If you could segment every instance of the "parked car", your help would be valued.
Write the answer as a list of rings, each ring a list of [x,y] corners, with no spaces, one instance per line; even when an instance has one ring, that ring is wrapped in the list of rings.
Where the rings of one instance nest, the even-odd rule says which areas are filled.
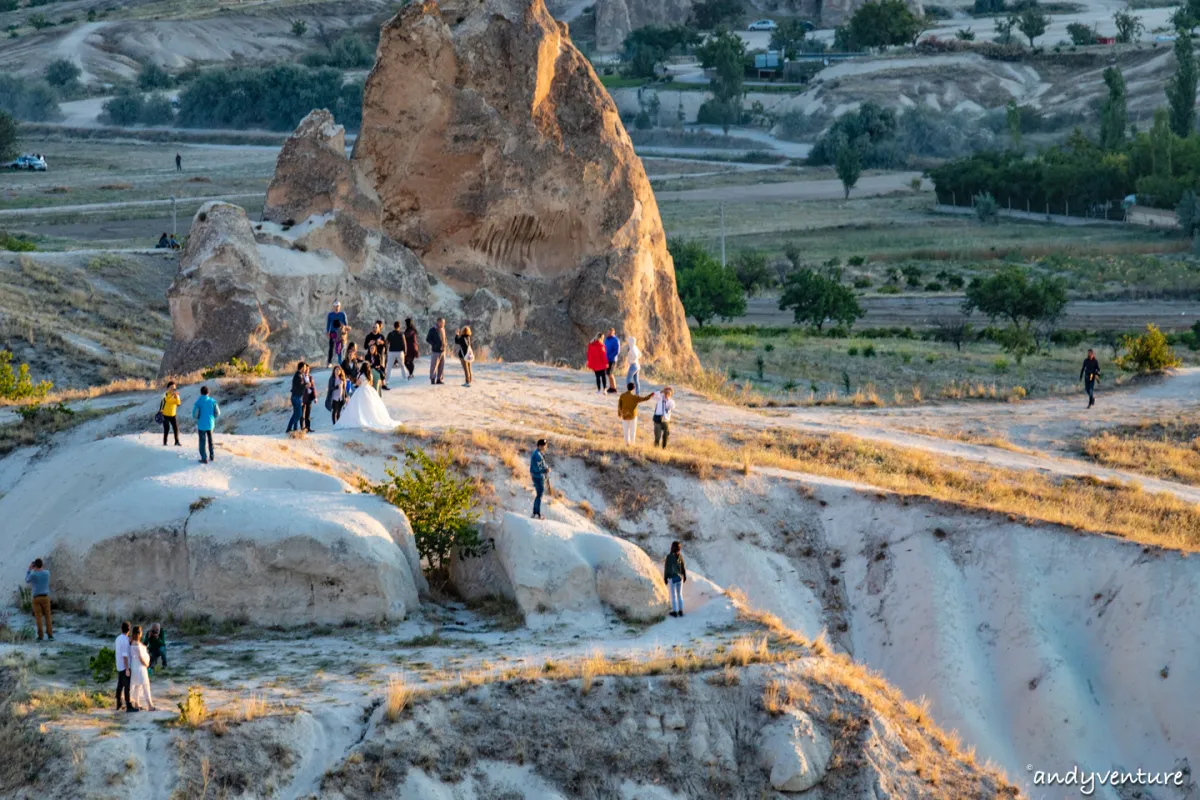
[[[46,171],[48,166],[44,156],[37,154],[25,154],[20,156],[16,159],[4,165],[7,168],[13,170]]]
[[[773,20],[767,19],[760,19],[749,24],[747,29],[750,31],[773,31],[777,29],[778,25]]]
[[[1172,42],[1176,41],[1176,35],[1161,34],[1154,37],[1154,42],[1157,43]]]

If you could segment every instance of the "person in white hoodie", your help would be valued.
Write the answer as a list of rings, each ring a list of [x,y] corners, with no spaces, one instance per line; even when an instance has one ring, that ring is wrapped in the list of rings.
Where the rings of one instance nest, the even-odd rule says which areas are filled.
[[[632,383],[634,386],[633,392],[640,395],[640,351],[636,343],[636,338],[633,336],[627,336],[627,351],[628,367],[626,381],[627,384]]]

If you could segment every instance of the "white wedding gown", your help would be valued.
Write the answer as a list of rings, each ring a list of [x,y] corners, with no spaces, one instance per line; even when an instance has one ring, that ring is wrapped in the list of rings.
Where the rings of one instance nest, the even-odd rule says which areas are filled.
[[[401,423],[391,418],[380,396],[366,379],[360,377],[355,390],[346,405],[337,423],[337,428],[361,428],[391,432]]]

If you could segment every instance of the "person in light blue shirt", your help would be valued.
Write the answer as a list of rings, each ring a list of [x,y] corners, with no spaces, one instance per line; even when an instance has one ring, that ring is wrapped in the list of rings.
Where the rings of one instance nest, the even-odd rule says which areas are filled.
[[[205,464],[214,459],[212,435],[216,420],[220,415],[220,409],[215,400],[211,397],[207,386],[201,386],[200,396],[196,401],[192,410],[192,416],[196,421],[199,441],[200,463]]]
[[[531,456],[530,471],[536,493],[533,508],[532,517],[536,519],[544,519],[541,513],[541,503],[546,484],[546,477],[551,471],[544,458],[544,453],[548,445],[546,439],[539,439],[535,450]]]
[[[608,364],[607,370],[608,386],[607,393],[617,393],[615,382],[614,373],[615,367],[621,351],[621,343],[616,333],[616,328],[610,328],[604,342]]]
[[[44,566],[42,559],[36,559],[30,564],[25,577],[25,581],[30,587],[32,603],[32,610],[35,620],[38,641],[43,640],[43,625],[48,639],[53,640],[53,628],[51,616],[49,589],[50,573]]]

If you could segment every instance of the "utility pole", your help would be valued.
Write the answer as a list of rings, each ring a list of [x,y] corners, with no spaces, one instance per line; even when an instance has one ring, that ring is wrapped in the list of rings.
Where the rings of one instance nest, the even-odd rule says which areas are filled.
[[[177,234],[177,204],[175,195],[172,194],[170,198],[172,210],[172,234],[173,236]]]
[[[724,205],[722,200],[720,204],[720,230],[721,252],[721,263],[723,268],[726,267],[725,227]]]

